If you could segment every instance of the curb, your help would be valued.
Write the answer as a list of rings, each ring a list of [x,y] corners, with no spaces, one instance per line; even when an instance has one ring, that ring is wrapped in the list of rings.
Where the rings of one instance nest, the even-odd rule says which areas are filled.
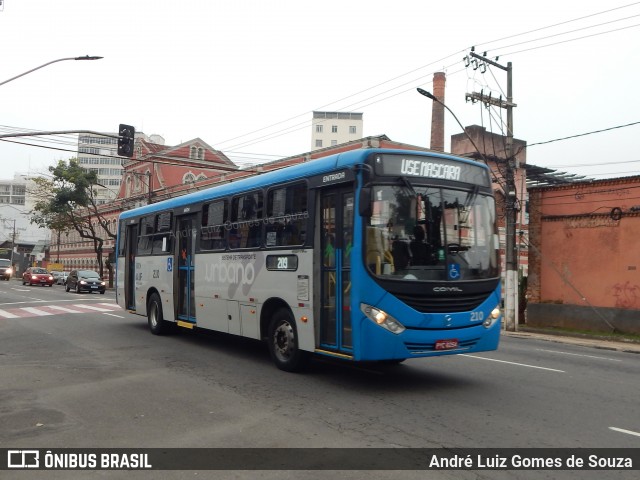
[[[625,341],[605,339],[586,338],[582,335],[578,336],[574,336],[563,334],[546,332],[542,333],[525,330],[521,330],[517,332],[503,331],[501,333],[506,336],[525,339],[527,338],[536,339],[558,343],[577,345],[582,346],[599,349],[613,351],[618,351],[626,353],[631,353],[640,354],[640,343],[632,341]]]

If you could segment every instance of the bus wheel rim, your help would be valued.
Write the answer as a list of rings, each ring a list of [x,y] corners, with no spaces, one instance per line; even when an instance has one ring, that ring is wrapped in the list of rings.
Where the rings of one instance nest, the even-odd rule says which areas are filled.
[[[153,327],[157,326],[158,322],[157,315],[157,308],[155,304],[152,304],[151,308],[150,315],[151,322]]]
[[[295,337],[293,329],[290,323],[286,321],[282,321],[277,327],[274,332],[273,339],[274,349],[275,353],[279,360],[284,361],[289,360],[295,349]]]

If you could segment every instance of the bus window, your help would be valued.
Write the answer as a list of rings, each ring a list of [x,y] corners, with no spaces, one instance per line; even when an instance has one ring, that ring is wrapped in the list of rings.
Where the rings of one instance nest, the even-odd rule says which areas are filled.
[[[155,215],[150,215],[152,216],[143,217],[141,221],[141,225],[138,242],[137,255],[150,255],[152,252],[153,240],[153,236],[155,229]]]
[[[157,215],[155,233],[153,237],[153,246],[152,253],[157,254],[168,253],[171,249],[171,240],[172,212],[164,212]]]
[[[265,241],[266,247],[304,245],[306,238],[306,230],[308,214],[307,207],[307,189],[306,184],[296,184],[274,189],[269,191],[267,203],[267,216],[269,220],[267,224]]]
[[[233,249],[246,248],[255,248],[260,247],[260,243],[263,211],[263,198],[261,192],[252,192],[233,199],[232,204],[232,212],[231,227],[228,236],[229,247]]]
[[[123,221],[121,221],[119,226],[118,239],[118,257],[123,257],[127,254],[125,254],[126,236],[126,223]]]
[[[226,242],[225,238],[226,224],[228,220],[228,204],[227,200],[219,200],[203,206],[201,227],[200,234],[200,248],[204,250],[221,250],[226,248]]]

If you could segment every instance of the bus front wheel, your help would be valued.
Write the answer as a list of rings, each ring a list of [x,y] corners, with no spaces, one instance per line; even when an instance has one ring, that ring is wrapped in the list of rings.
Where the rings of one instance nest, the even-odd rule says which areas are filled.
[[[162,310],[162,305],[160,297],[157,293],[153,293],[149,299],[147,311],[149,328],[154,335],[161,335],[169,333],[173,324],[164,320]]]
[[[271,357],[278,368],[284,371],[293,372],[299,371],[304,368],[308,360],[308,352],[300,351],[296,325],[291,313],[288,309],[281,308],[275,312],[270,323],[268,337],[268,344]]]

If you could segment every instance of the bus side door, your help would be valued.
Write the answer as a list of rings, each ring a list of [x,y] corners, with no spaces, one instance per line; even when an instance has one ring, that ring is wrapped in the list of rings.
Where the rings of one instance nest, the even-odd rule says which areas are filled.
[[[178,283],[177,294],[177,319],[191,323],[196,323],[195,292],[195,243],[197,222],[195,214],[190,214],[177,217],[176,228],[177,245],[176,250],[176,257],[173,264],[177,266],[177,279]]]
[[[135,311],[136,307],[135,295],[136,283],[136,271],[135,267],[136,263],[136,257],[138,237],[138,223],[130,225],[126,225],[124,228],[125,240],[125,273],[124,277],[125,289],[125,304],[127,309]]]

